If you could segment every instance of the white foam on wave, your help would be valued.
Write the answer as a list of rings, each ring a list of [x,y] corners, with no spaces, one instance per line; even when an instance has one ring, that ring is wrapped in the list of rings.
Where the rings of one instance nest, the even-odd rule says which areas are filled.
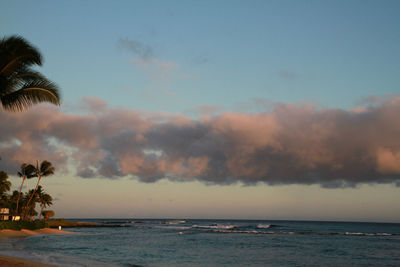
[[[345,235],[360,236],[391,236],[394,234],[386,233],[370,233],[354,232],[345,232]]]
[[[271,227],[271,225],[269,224],[259,224],[258,223],[257,228],[262,229],[267,229]]]
[[[155,226],[154,228],[164,229],[179,230],[187,230],[193,228],[189,226]]]
[[[396,234],[384,233],[367,233],[357,232],[333,233],[329,233],[307,232],[309,233],[301,232],[297,232],[289,231],[291,232],[281,231],[277,232],[273,231],[267,231],[245,230],[236,230],[216,229],[212,229],[212,232],[217,233],[249,234],[267,234],[288,235],[302,235],[306,234],[311,235],[339,235],[360,236],[392,236]]]
[[[213,229],[227,229],[227,230],[236,228],[238,226],[234,225],[226,224],[228,225],[215,224],[217,225],[195,225],[191,226],[194,228],[198,228]]]
[[[243,234],[260,234],[264,235],[265,234],[278,234],[275,232],[257,231],[255,230],[235,230],[231,231],[227,230],[213,230],[214,233],[226,233]]]
[[[176,224],[185,224],[186,222],[186,220],[175,220],[171,221],[168,221],[167,224],[175,225]]]

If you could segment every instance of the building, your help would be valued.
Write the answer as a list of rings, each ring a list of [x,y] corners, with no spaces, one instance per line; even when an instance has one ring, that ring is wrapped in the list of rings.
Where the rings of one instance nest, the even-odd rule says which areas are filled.
[[[0,208],[0,221],[3,221],[10,220],[10,218],[9,209],[7,208]]]

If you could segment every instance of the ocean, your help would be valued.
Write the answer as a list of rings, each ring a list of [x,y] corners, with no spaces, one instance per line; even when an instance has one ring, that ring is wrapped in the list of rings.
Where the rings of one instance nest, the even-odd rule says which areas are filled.
[[[57,235],[35,236],[19,239],[13,239],[0,243],[0,254],[25,258],[59,266],[147,266],[151,267],[184,266],[325,266],[400,266],[400,224],[388,223],[335,222],[255,220],[190,220],[150,219],[81,219],[75,221],[93,221],[105,226],[98,228],[63,228],[79,233],[72,235]]]

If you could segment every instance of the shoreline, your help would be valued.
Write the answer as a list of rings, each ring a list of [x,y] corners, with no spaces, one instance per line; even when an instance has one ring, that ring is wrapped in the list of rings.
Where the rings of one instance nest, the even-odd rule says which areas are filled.
[[[75,232],[60,230],[53,229],[49,228],[41,228],[43,229],[32,230],[24,229],[19,230],[21,231],[16,230],[6,229],[0,230],[0,241],[4,239],[5,238],[15,238],[26,237],[36,235],[43,235],[64,234],[75,234]]]
[[[6,239],[17,238],[21,238],[38,235],[45,235],[68,234],[75,234],[75,232],[59,230],[48,228],[41,229],[33,230],[23,229],[19,231],[15,230],[5,229],[0,231],[0,243]],[[9,267],[55,267],[55,265],[52,265],[30,260],[30,259],[21,258],[3,255],[0,254],[0,266]]]

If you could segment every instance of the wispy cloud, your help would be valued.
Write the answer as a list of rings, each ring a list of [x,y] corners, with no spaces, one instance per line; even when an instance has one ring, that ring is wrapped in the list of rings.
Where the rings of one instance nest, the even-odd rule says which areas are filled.
[[[140,41],[136,40],[131,40],[126,38],[122,38],[118,40],[118,46],[121,48],[126,50],[130,52],[134,55],[138,57],[143,60],[148,60],[154,57],[154,51],[153,47]]]
[[[174,82],[178,79],[185,79],[193,77],[191,75],[181,72],[179,64],[173,61],[156,57],[153,46],[142,42],[138,40],[133,40],[125,38],[118,40],[118,46],[122,49],[130,51],[132,55],[129,60],[134,66],[136,71],[139,71],[146,82],[145,91],[146,89],[145,96],[149,95],[152,97],[161,95],[167,97],[177,98],[177,94],[171,88]]]
[[[353,186],[360,183],[400,183],[400,150],[399,131],[400,97],[394,97],[380,104],[353,111],[334,109],[318,109],[310,105],[279,104],[269,113],[246,114],[242,113],[225,113],[195,121],[182,115],[149,114],[139,113],[126,109],[112,109],[99,99],[85,99],[90,113],[83,115],[66,114],[57,109],[47,106],[37,106],[25,113],[0,113],[0,122],[4,126],[0,134],[1,168],[15,174],[20,163],[47,159],[55,163],[59,171],[67,171],[67,165],[72,163],[78,177],[103,177],[113,179],[126,176],[136,177],[145,182],[152,182],[162,178],[177,180],[199,180],[209,183],[227,184],[239,181],[248,184],[263,182],[270,184],[318,184],[328,187],[338,187]]]

